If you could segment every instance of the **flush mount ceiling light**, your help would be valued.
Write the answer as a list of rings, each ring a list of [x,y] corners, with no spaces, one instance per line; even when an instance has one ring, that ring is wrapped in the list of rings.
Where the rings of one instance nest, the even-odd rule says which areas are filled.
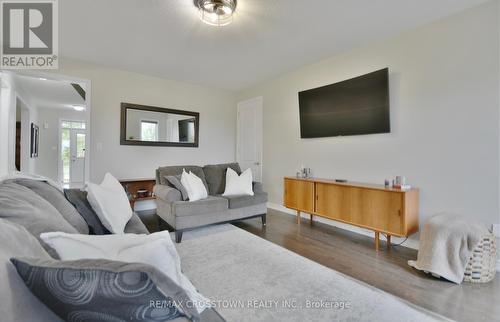
[[[86,110],[85,106],[77,105],[72,105],[72,106],[75,111],[80,111],[78,112]]]
[[[217,26],[224,26],[229,24],[232,22],[237,3],[237,0],[194,0],[195,5],[199,11],[200,19],[204,22],[210,25]]]

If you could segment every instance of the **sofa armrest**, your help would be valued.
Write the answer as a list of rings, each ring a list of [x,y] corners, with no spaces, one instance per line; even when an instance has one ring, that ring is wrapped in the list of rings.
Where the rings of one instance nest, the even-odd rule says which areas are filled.
[[[155,184],[153,191],[156,197],[164,201],[169,203],[182,200],[182,197],[180,191],[172,187],[164,185],[158,184],[156,186]]]
[[[262,183],[260,182],[255,182],[251,183],[253,184],[253,189],[254,193],[260,193],[264,192]]]

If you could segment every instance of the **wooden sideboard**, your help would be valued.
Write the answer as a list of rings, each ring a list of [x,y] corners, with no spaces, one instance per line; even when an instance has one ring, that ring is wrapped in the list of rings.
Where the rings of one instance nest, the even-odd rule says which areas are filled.
[[[418,231],[419,195],[419,190],[415,188],[404,190],[386,187],[382,185],[367,184],[350,182],[341,183],[334,180],[315,178],[284,177],[284,206],[297,211],[297,223],[300,224],[300,212],[309,213],[312,222],[314,215],[375,231],[375,249],[379,250],[379,237],[380,233],[386,234],[389,248],[391,236],[406,237]]]

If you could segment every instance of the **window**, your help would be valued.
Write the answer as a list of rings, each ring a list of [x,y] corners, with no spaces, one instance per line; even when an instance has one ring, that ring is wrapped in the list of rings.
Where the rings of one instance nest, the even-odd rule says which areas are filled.
[[[141,140],[144,141],[158,141],[158,122],[152,121],[141,121]]]
[[[79,158],[84,158],[85,156],[85,151],[86,141],[85,143],[86,134],[84,133],[77,133],[76,136],[76,157]]]
[[[86,128],[86,124],[84,122],[76,121],[62,121],[61,124],[61,128],[66,129],[84,129]]]
[[[68,183],[70,179],[70,159],[71,161],[70,152],[70,129],[68,128],[64,128],[62,129],[61,130],[61,149],[62,171],[62,179],[64,183]]]

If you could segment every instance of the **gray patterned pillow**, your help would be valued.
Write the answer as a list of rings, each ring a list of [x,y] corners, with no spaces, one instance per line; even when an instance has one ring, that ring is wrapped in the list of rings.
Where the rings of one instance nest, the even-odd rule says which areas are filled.
[[[193,321],[199,321],[200,317],[196,309],[189,306],[189,299],[184,290],[155,268],[146,264],[134,263],[126,263],[101,259],[70,261],[58,261],[50,259],[18,258],[11,259],[19,274],[33,294],[64,320],[72,322],[89,321],[152,321],[165,321],[184,316]]]

